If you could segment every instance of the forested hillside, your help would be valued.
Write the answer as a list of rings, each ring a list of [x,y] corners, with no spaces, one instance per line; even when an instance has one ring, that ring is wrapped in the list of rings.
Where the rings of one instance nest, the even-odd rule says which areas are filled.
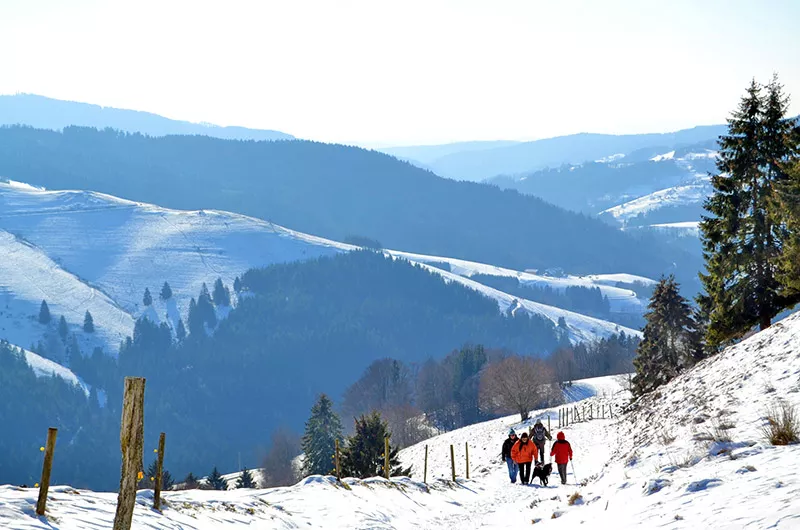
[[[649,239],[635,239],[597,221],[563,210],[533,197],[480,184],[449,181],[383,154],[352,147],[300,141],[286,142],[227,141],[205,137],[173,136],[159,138],[83,128],[66,128],[63,133],[19,127],[0,128],[0,176],[55,189],[91,189],[130,199],[183,209],[215,208],[242,213],[269,220],[297,230],[341,240],[353,236],[370,237],[388,247],[468,259],[520,269],[557,266],[574,273],[627,272],[656,277],[667,271],[684,268],[687,257]]]
[[[500,313],[496,302],[457,283],[446,283],[439,275],[408,263],[366,250],[335,256],[248,271],[236,285],[241,291],[237,307],[226,318],[217,322],[213,307],[219,297],[204,290],[190,305],[190,314],[184,316],[189,335],[175,336],[167,323],[158,325],[144,318],[137,321],[133,335],[122,344],[118,362],[96,351],[72,359],[70,368],[88,384],[108,396],[107,406],[97,411],[97,391],[89,399],[44,379],[34,380],[32,373],[13,363],[14,373],[22,374],[8,392],[20,392],[26,404],[4,414],[4,431],[21,433],[12,450],[16,452],[31,450],[7,480],[21,483],[31,480],[41,459],[37,449],[48,422],[60,423],[62,405],[88,411],[77,416],[74,423],[93,433],[93,443],[117,447],[116,429],[106,430],[108,418],[119,420],[123,376],[136,375],[147,377],[145,436],[154,443],[160,430],[170,433],[169,467],[172,474],[205,473],[210,463],[232,467],[239,452],[250,467],[261,464],[258,449],[267,443],[271,432],[282,425],[298,430],[317,394],[323,391],[337,398],[371,362],[388,356],[412,364],[443,357],[466,342],[542,356],[564,343],[562,331],[550,320],[520,311],[514,317]],[[116,452],[110,449],[90,458],[92,469],[72,465],[63,467],[58,479],[77,485],[112,488],[118,468]],[[77,436],[68,423],[64,436]],[[36,414],[24,414],[30,406],[37,409]],[[44,392],[50,393],[55,399],[41,399]]]

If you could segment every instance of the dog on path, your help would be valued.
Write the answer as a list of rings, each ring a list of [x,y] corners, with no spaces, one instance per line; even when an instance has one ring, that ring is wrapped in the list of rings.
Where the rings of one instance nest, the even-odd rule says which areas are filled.
[[[552,472],[552,463],[548,463],[543,465],[538,464],[533,468],[531,482],[535,478],[539,477],[541,485],[546,486],[548,485],[549,477]]]

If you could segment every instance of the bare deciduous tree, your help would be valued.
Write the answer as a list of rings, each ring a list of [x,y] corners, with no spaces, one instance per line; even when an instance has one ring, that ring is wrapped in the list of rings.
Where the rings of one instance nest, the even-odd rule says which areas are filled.
[[[544,361],[528,357],[512,356],[499,362],[491,364],[485,368],[481,376],[480,387],[481,406],[485,409],[498,413],[519,413],[522,421],[528,419],[530,410],[538,407],[554,404],[562,399],[553,370]]]
[[[270,487],[287,486],[295,484],[298,479],[298,473],[293,464],[293,460],[300,452],[300,446],[299,437],[286,429],[279,429],[272,433],[272,442],[270,450],[264,460],[264,487]]]

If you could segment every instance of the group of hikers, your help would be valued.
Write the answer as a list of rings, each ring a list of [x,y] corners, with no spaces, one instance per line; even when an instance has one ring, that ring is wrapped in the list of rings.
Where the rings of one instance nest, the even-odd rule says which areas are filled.
[[[522,432],[518,438],[514,429],[510,429],[508,436],[502,446],[502,459],[507,465],[511,483],[516,483],[518,472],[521,484],[526,485],[530,483],[532,470],[530,465],[535,464],[533,475],[542,477],[542,482],[546,485],[548,476],[552,469],[551,464],[544,465],[546,441],[552,439],[551,435],[543,425],[541,421],[537,420],[533,427],[527,432]],[[573,454],[572,449],[563,432],[558,432],[556,441],[552,445],[550,456],[555,458],[562,485],[567,483],[567,465],[572,460]]]

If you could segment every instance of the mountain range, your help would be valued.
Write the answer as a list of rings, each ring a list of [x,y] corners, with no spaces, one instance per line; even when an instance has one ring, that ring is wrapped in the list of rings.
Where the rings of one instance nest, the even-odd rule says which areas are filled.
[[[180,135],[200,135],[228,139],[259,140],[293,140],[294,136],[279,131],[255,129],[235,126],[224,127],[210,124],[173,120],[153,113],[105,107],[91,104],[59,100],[31,94],[19,94],[15,95],[0,95],[0,125],[27,125],[41,129],[60,130],[70,126],[86,126],[100,129],[109,128],[130,132],[137,132],[153,136]]]

